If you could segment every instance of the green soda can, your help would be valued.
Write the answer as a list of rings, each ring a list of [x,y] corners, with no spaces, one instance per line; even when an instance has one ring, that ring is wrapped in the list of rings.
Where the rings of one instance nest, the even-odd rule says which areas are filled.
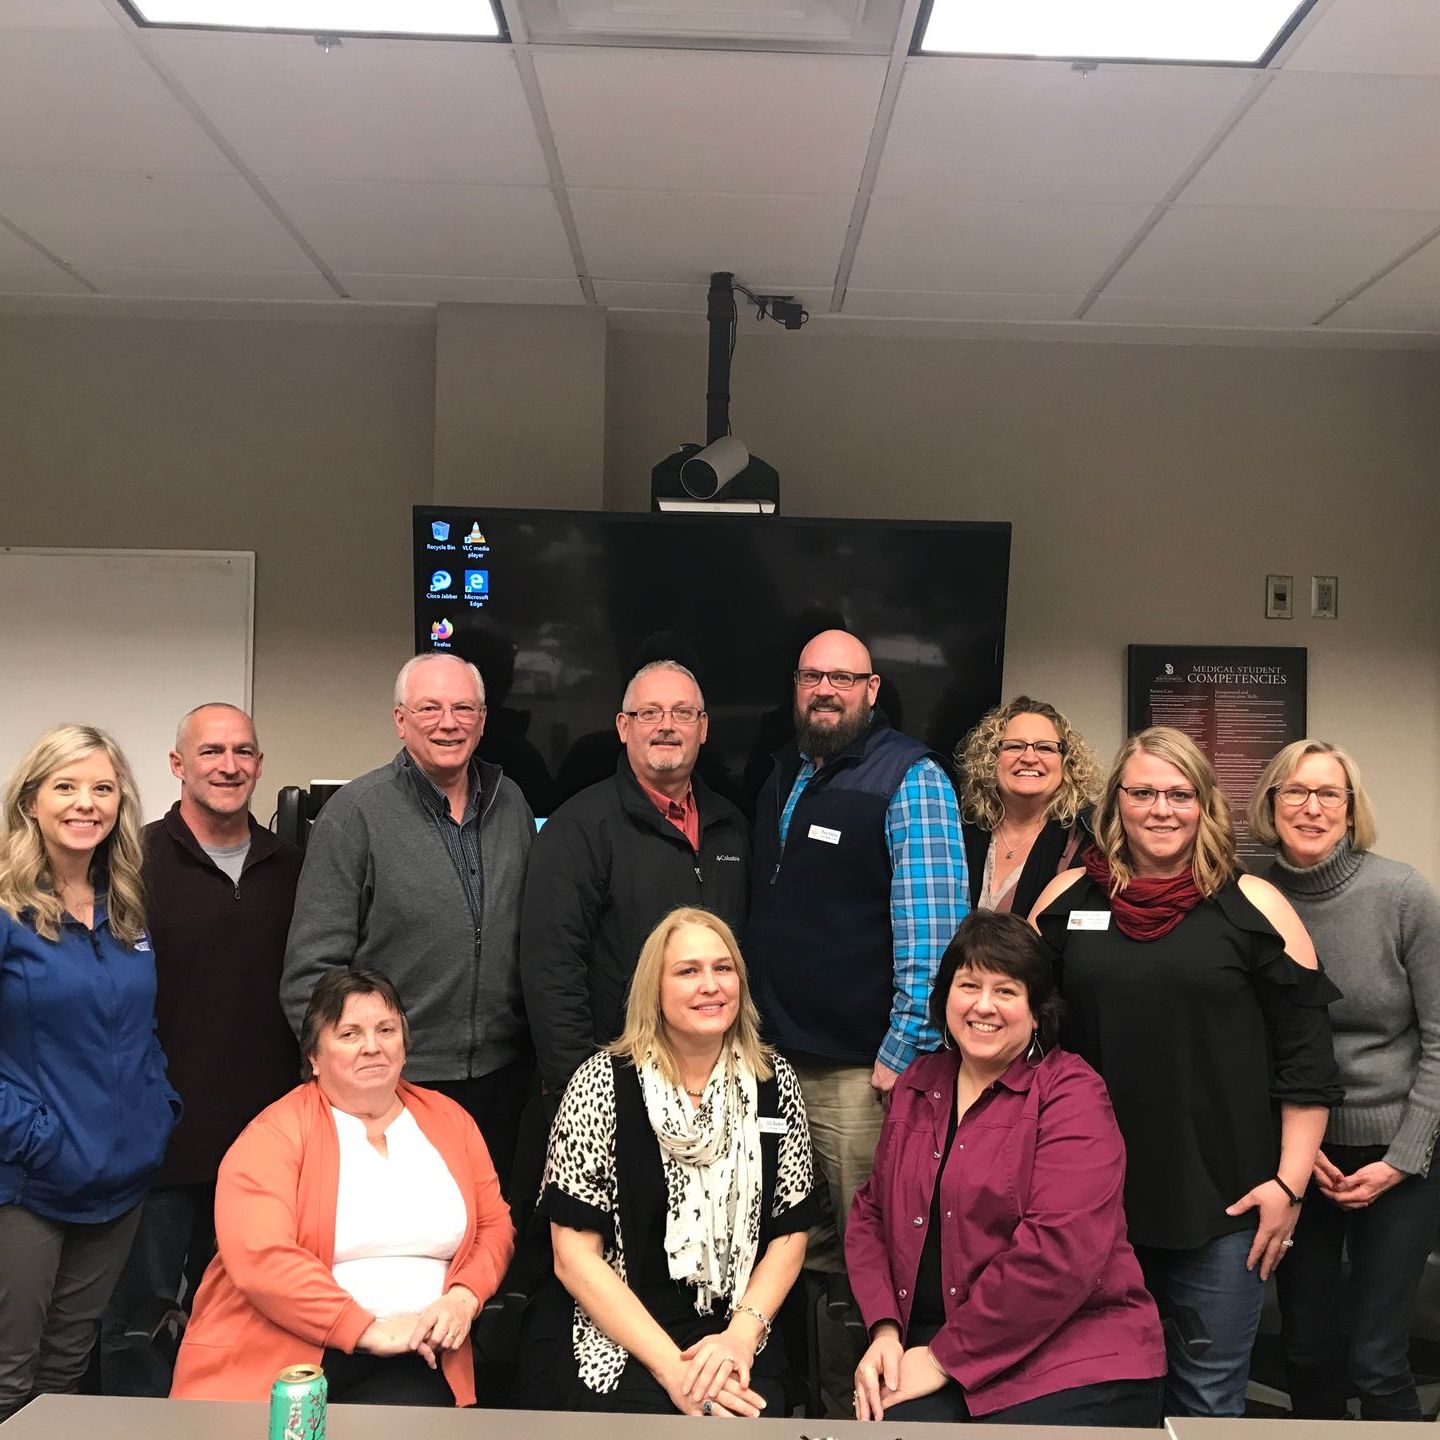
[[[277,1376],[271,1389],[268,1440],[325,1440],[328,1396],[328,1384],[320,1365],[300,1364],[286,1367]]]

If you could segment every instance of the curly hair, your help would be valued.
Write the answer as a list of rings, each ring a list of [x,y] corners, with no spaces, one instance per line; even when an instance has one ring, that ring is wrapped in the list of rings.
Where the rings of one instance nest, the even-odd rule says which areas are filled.
[[[1100,765],[1093,751],[1060,711],[1051,705],[1022,694],[987,713],[956,749],[954,759],[962,777],[961,796],[963,820],[991,832],[1005,820],[997,782],[997,766],[1000,742],[1009,723],[1019,715],[1035,714],[1051,722],[1063,747],[1060,786],[1047,804],[1045,818],[1058,820],[1066,828],[1073,826],[1081,813],[1092,805],[1099,787]]]
[[[58,770],[100,750],[112,763],[120,793],[116,824],[92,857],[89,877],[97,890],[105,890],[109,930],[124,945],[134,945],[145,931],[140,798],[130,765],[111,736],[91,726],[66,724],[47,731],[32,746],[9,778],[0,819],[0,906],[14,918],[27,920],[41,937],[54,941],[60,938],[63,912],[45,845],[32,810],[42,784]]]
[[[759,1079],[768,1079],[773,1072],[770,1049],[760,1040],[760,1023],[749,985],[745,964],[732,929],[720,916],[699,907],[680,907],[669,912],[652,930],[642,946],[630,987],[623,1032],[608,1048],[610,1054],[629,1060],[637,1068],[649,1058],[668,1082],[681,1083],[680,1067],[669,1039],[662,1012],[660,995],[667,949],[676,932],[689,925],[710,929],[727,949],[735,965],[739,989],[738,1014],[724,1040],[736,1042],[744,1058]]]
[[[1096,846],[1109,862],[1113,876],[1112,895],[1121,892],[1137,874],[1122,821],[1119,786],[1127,763],[1141,751],[1175,767],[1195,791],[1199,816],[1190,867],[1196,887],[1205,897],[1213,896],[1238,870],[1235,836],[1228,803],[1220,789],[1210,762],[1187,735],[1172,727],[1154,726],[1129,737],[1115,758],[1097,806],[1094,828]]]

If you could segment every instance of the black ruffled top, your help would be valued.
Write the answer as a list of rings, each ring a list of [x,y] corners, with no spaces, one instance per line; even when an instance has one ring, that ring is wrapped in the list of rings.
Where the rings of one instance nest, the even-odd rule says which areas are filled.
[[[1280,1103],[1333,1106],[1344,1098],[1331,1043],[1328,1004],[1341,994],[1323,972],[1298,965],[1286,952],[1280,936],[1232,880],[1166,935],[1146,942],[1129,939],[1111,921],[1106,928],[1069,929],[1072,912],[1110,912],[1104,888],[1085,875],[1036,918],[1055,960],[1067,1015],[1062,1044],[1084,1057],[1105,1078],[1127,1150],[1126,1205],[1131,1243],[1184,1250],[1255,1225],[1255,1213],[1229,1218],[1224,1209],[1277,1171]]]

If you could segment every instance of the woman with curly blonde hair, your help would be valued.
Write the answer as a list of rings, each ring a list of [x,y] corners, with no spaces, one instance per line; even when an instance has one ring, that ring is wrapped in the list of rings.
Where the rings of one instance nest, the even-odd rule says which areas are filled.
[[[162,1158],[179,1109],[154,1032],[155,972],[143,914],[139,798],[130,768],[111,738],[92,727],[65,724],[40,736],[9,779],[0,823],[0,1276],[0,1420],[38,1393],[74,1391],[85,1369],[95,1329],[128,1254],[144,1195]]]
[[[1116,757],[1096,808],[1095,843],[1080,867],[1050,882],[1031,915],[1054,959],[1068,1011],[1064,1042],[1103,1076],[1127,1150],[1125,1202],[1130,1238],[1162,1315],[1193,1309],[1211,1344],[1200,1355],[1171,1347],[1165,1415],[1242,1415],[1248,1365],[1268,1276],[1286,1255],[1331,1106],[1342,1100],[1326,1006],[1339,993],[1319,969],[1311,941],[1293,908],[1271,883],[1238,871],[1229,811],[1209,762],[1187,736],[1175,729],[1154,726],[1130,738]]]
[[[1042,890],[1055,876],[1069,869],[1090,840],[1089,817],[1099,781],[1099,765],[1091,749],[1058,708],[1021,694],[985,715],[957,749],[955,757],[962,779],[962,818],[972,908],[1027,915]]]

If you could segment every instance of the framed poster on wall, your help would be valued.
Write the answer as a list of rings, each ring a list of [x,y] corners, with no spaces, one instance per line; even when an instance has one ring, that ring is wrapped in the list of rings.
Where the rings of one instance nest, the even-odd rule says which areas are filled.
[[[1307,651],[1302,647],[1266,647],[1182,645],[1131,645],[1128,649],[1127,684],[1129,734],[1152,725],[1169,725],[1187,734],[1210,760],[1231,808],[1242,862],[1251,867],[1271,854],[1252,839],[1243,818],[1256,782],[1266,765],[1283,746],[1306,735]]]

